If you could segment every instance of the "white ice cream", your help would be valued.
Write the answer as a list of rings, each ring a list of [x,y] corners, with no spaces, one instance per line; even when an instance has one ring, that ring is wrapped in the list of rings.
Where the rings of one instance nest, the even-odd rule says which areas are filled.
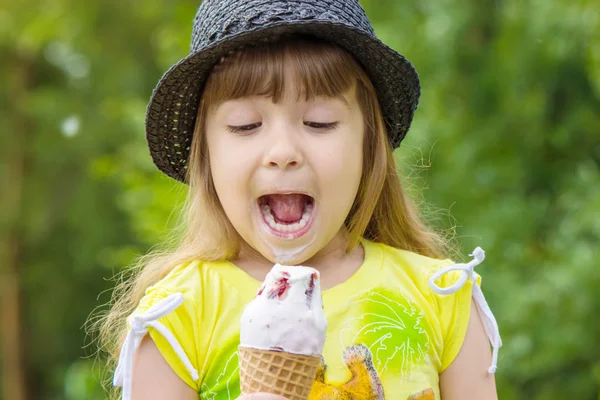
[[[320,285],[319,271],[309,267],[295,266],[283,266],[277,263],[268,274],[255,299],[247,305],[242,315],[241,322],[240,345],[246,347],[267,350],[273,350],[306,355],[321,355],[325,341],[327,323],[324,315]]]

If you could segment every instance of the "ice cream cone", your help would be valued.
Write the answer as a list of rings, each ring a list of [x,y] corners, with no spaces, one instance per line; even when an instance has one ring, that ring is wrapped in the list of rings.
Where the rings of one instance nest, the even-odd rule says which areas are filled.
[[[283,396],[290,400],[307,400],[313,384],[320,361],[320,356],[309,356],[276,351],[262,350],[239,346],[239,359],[242,394],[264,392]]]

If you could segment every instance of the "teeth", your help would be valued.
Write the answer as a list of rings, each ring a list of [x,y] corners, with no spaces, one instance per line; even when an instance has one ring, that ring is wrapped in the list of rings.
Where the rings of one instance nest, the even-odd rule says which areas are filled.
[[[308,221],[313,211],[313,206],[314,205],[310,204],[306,206],[301,219],[299,223],[300,223],[304,222],[304,226]]]
[[[310,204],[306,206],[301,219],[297,223],[291,224],[283,224],[276,222],[274,218],[268,205],[264,205],[260,207],[266,221],[271,228],[277,231],[287,233],[296,231],[301,229],[305,227],[309,220],[313,210],[314,206]]]

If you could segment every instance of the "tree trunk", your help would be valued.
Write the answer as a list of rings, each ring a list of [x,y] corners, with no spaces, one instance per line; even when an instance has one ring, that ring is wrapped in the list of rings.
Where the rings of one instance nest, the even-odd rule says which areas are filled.
[[[26,378],[27,372],[23,340],[24,332],[23,327],[22,284],[21,280],[23,240],[22,219],[23,186],[26,176],[26,147],[29,126],[22,107],[16,107],[9,121],[4,121],[4,149],[7,153],[2,156],[3,164],[3,176],[0,182],[0,192],[3,200],[0,209],[1,236],[0,243],[0,356],[2,363],[2,382],[3,398],[13,400],[28,400]],[[9,71],[14,78],[11,80],[12,86],[9,91],[9,98],[23,107],[30,85],[30,62],[15,57],[13,70]]]

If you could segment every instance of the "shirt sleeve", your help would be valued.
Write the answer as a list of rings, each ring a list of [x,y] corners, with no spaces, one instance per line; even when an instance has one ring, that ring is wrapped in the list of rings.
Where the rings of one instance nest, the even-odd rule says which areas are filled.
[[[441,368],[440,373],[446,369],[457,357],[464,342],[471,312],[472,296],[473,284],[481,285],[481,277],[476,274],[477,279],[475,284],[471,279],[467,279],[463,286],[455,292],[450,294],[443,294],[433,293],[438,310],[443,343],[443,348],[441,356]],[[460,271],[451,271],[441,276],[436,282],[439,287],[446,288],[456,284],[464,272]],[[455,263],[447,259],[440,267],[440,269]]]
[[[148,324],[147,329],[149,335],[165,360],[173,370],[186,384],[197,392],[199,391],[198,372],[198,355],[196,339],[196,332],[198,325],[198,314],[194,300],[186,293],[169,290],[159,287],[151,287],[146,292],[134,314],[147,314],[152,312],[152,308],[176,294],[182,296],[182,300],[178,306],[166,314]]]

